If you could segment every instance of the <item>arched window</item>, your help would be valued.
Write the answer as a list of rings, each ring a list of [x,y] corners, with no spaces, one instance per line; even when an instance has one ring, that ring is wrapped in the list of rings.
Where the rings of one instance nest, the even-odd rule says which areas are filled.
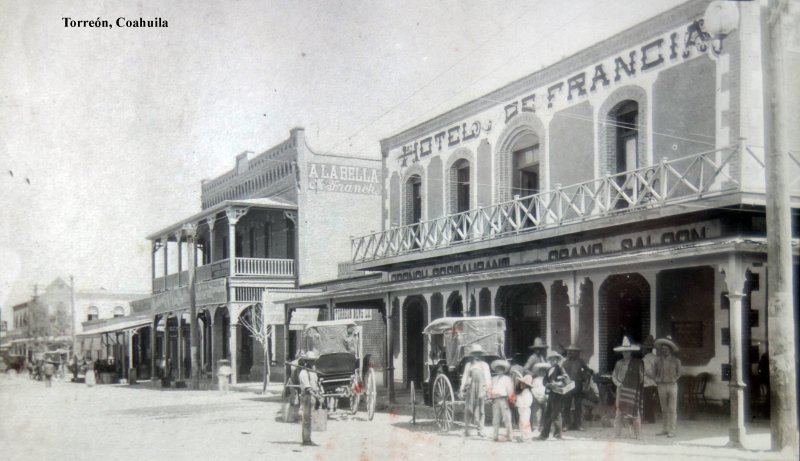
[[[418,175],[413,175],[406,181],[406,200],[404,225],[405,224],[409,225],[419,223],[422,219],[422,178]]]
[[[632,100],[627,100],[616,105],[609,115],[609,119],[613,122],[615,135],[614,138],[615,142],[611,147],[615,155],[615,159],[616,173],[621,173],[627,171],[634,170],[639,167],[638,157],[639,131],[638,127],[639,111],[639,107],[637,102]]]
[[[454,163],[450,170],[451,212],[458,213],[468,211],[471,207],[470,163],[465,159],[461,159]]]
[[[512,195],[518,195],[522,197],[532,195],[538,193],[540,189],[540,146],[538,136],[531,133],[521,138],[516,144],[513,151],[512,166],[513,175],[512,180]]]
[[[123,307],[121,306],[116,306],[113,311],[113,317],[121,317],[125,315],[125,312]]]
[[[87,320],[91,321],[92,320],[97,320],[99,317],[99,309],[95,306],[90,306],[87,310]]]

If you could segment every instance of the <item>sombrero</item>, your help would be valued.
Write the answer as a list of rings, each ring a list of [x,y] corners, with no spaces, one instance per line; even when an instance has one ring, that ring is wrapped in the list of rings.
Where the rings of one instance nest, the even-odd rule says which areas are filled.
[[[552,358],[556,358],[560,361],[562,361],[564,359],[562,355],[555,351],[551,351],[551,352],[547,354],[546,359],[549,360]]]
[[[639,351],[640,349],[639,345],[632,344],[627,336],[624,336],[622,343],[620,346],[614,348],[614,351],[619,352],[624,352],[629,351],[627,352]]]
[[[481,355],[485,353],[485,352],[481,345],[477,344],[475,344],[469,348],[469,355]]]
[[[531,375],[527,375],[518,381],[518,382],[523,385],[528,387],[532,387],[533,380],[533,376]]]
[[[581,349],[578,345],[574,344],[570,344],[566,349],[566,351],[581,351]]]
[[[660,338],[655,341],[654,344],[657,347],[661,347],[659,346],[665,345],[669,346],[673,351],[677,352],[679,349],[677,345],[673,342],[671,337],[672,336],[668,335],[664,338]]]
[[[534,339],[534,343],[530,346],[529,345],[529,349],[547,349],[548,347],[539,336]]]
[[[491,364],[491,369],[498,373],[505,373],[509,371],[510,365],[508,361],[503,359],[496,359]]]
[[[550,366],[549,364],[544,362],[539,362],[541,363],[536,363],[533,368],[534,370],[534,372],[538,372],[542,370],[545,370],[550,368]]]

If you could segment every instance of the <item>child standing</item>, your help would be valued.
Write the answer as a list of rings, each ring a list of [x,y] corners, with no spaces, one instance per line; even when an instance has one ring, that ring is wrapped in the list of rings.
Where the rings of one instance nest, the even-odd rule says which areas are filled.
[[[509,375],[510,365],[506,360],[499,359],[492,362],[491,368],[497,374],[493,377],[490,394],[493,404],[493,435],[494,441],[499,441],[499,426],[502,419],[506,429],[507,440],[511,440],[512,432],[512,425],[510,408],[510,404],[514,402],[515,398],[513,381]]]
[[[532,435],[531,428],[531,406],[534,399],[531,390],[533,379],[533,375],[526,375],[518,382],[516,404],[518,415],[520,434],[518,441],[523,442],[529,441]]]

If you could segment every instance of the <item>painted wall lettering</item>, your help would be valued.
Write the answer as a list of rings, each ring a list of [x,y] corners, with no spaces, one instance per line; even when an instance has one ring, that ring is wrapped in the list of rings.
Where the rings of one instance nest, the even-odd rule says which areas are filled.
[[[482,132],[488,133],[491,129],[491,122],[487,122],[485,125],[478,121],[474,121],[470,123],[465,122],[428,136],[419,139],[402,147],[402,152],[398,157],[399,161],[410,160],[413,164],[421,158],[440,152],[444,147],[452,147],[464,142],[477,139]]]
[[[620,84],[636,76],[638,72],[642,72],[663,66],[671,65],[706,52],[709,35],[703,31],[698,19],[689,24],[614,56],[611,56],[602,62],[591,65],[584,70],[576,73],[563,80],[554,82],[522,98],[504,105],[505,121],[508,122],[522,112],[535,112],[534,103],[538,94],[541,101],[546,100],[548,108],[569,103],[588,95],[586,88],[588,79],[591,75],[588,91],[595,92],[610,86],[612,74],[614,83]]]
[[[391,281],[401,281],[422,279],[446,276],[457,274],[467,273],[510,266],[510,257],[501,257],[482,260],[476,260],[453,264],[438,266],[428,267],[392,273],[390,277]]]
[[[380,174],[378,168],[361,167],[309,162],[308,167],[308,189],[319,192],[336,192],[373,195],[379,195],[381,184]]]

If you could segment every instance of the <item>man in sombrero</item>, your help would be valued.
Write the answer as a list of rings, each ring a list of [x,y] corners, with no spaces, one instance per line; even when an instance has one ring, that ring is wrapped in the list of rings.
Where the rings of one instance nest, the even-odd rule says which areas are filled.
[[[503,359],[499,359],[492,362],[491,369],[497,374],[493,377],[489,395],[492,400],[493,414],[493,437],[494,441],[499,441],[499,431],[500,423],[503,422],[506,429],[506,441],[512,440],[512,426],[510,406],[515,401],[514,384],[512,379],[508,374],[510,370],[510,366],[509,362]]]
[[[614,348],[614,352],[622,352],[623,358],[616,363],[611,379],[617,388],[616,402],[615,431],[615,436],[620,438],[624,419],[632,422],[634,437],[639,440],[641,430],[640,405],[642,396],[644,375],[644,368],[642,360],[632,357],[632,352],[639,351],[639,346],[632,344],[626,335],[621,345]]]
[[[479,437],[484,437],[484,423],[485,419],[484,410],[488,390],[491,384],[491,373],[488,364],[480,358],[486,352],[479,344],[475,344],[469,350],[468,360],[464,367],[461,383],[460,394],[465,400],[465,436],[469,436],[471,427],[473,425],[477,427],[477,432]]]
[[[681,362],[674,354],[680,349],[672,340],[670,336],[657,339],[654,344],[660,353],[655,368],[655,374],[663,420],[663,430],[657,435],[666,435],[671,438],[675,436],[677,413],[677,399],[678,387],[677,382],[681,372]]]

